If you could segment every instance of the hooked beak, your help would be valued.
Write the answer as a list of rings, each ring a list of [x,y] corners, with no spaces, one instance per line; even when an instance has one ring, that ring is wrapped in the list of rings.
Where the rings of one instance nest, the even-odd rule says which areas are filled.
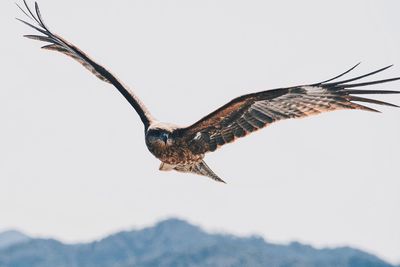
[[[167,143],[168,137],[169,136],[164,135],[163,137],[162,135],[162,140],[166,146]]]

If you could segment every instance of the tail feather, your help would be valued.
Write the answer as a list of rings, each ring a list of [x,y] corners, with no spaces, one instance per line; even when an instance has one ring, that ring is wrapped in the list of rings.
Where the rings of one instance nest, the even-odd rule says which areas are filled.
[[[226,183],[226,182],[216,175],[204,161],[199,162],[201,163],[196,164],[192,172],[205,176],[206,176],[218,182]]]
[[[226,185],[226,182],[216,175],[204,161],[203,161],[190,165],[178,165],[174,167],[174,170],[187,173],[188,172],[208,177],[218,182],[225,183]]]

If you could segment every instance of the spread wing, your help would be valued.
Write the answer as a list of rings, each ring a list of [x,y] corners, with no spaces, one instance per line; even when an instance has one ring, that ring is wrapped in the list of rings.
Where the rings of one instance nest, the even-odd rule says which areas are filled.
[[[400,93],[400,91],[368,90],[352,89],[354,88],[400,80],[400,77],[389,79],[360,83],[350,83],[358,80],[378,73],[387,69],[392,66],[386,67],[359,77],[336,82],[332,82],[355,68],[358,64],[344,73],[332,79],[322,82],[310,85],[299,86],[265,91],[246,95],[239,97],[233,100],[189,127],[181,129],[180,136],[185,139],[193,153],[198,154],[214,151],[219,147],[267,126],[274,122],[285,119],[300,118],[325,112],[344,109],[355,109],[371,111],[377,111],[373,109],[354,102],[360,102],[397,107],[396,105],[372,99],[356,96],[366,94],[389,94]]]
[[[30,9],[25,0],[24,1],[25,10],[17,4],[17,5],[21,10],[32,22],[32,24],[18,18],[18,20],[29,26],[42,34],[43,35],[25,35],[24,37],[49,43],[41,48],[45,49],[60,52],[76,60],[100,79],[115,86],[119,91],[134,108],[140,117],[145,126],[146,130],[148,128],[153,119],[148,110],[140,100],[130,89],[125,86],[112,74],[102,66],[94,61],[78,48],[61,37],[51,32],[44,22],[39,8],[37,3],[35,1],[35,8],[34,12]]]

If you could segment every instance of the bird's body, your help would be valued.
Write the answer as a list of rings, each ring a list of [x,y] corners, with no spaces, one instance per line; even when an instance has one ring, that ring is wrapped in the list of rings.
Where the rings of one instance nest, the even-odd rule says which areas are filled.
[[[144,125],[145,131],[145,142],[149,151],[161,161],[160,170],[166,171],[171,170],[182,172],[189,172],[209,177],[219,182],[223,182],[207,165],[203,160],[206,153],[214,151],[223,145],[234,141],[279,120],[305,117],[325,112],[346,109],[354,109],[372,111],[376,110],[354,102],[369,103],[397,107],[392,104],[373,99],[360,97],[357,95],[370,94],[389,94],[400,93],[396,91],[351,89],[394,81],[400,78],[395,78],[359,83],[352,83],[361,79],[378,73],[390,67],[386,67],[364,75],[346,80],[334,81],[354,69],[358,64],[344,73],[326,81],[308,85],[303,85],[286,88],[267,90],[238,97],[188,127],[182,127],[157,121],[134,93],[106,69],[94,61],[74,45],[50,31],[44,23],[37,3],[35,3],[35,12],[32,11],[24,0],[25,10],[19,7],[36,25],[20,20],[44,35],[26,35],[25,37],[49,43],[41,48],[45,49],[60,52],[76,60],[100,79],[115,86],[136,111]]]
[[[157,122],[152,124],[146,132],[145,137],[147,148],[155,157],[161,161],[161,164],[159,168],[162,171],[168,171],[173,170],[181,172],[191,172],[207,176],[218,181],[223,182],[203,161],[204,153],[197,153],[191,149],[182,131],[184,128],[176,126],[172,124],[162,123]]]
[[[203,156],[193,154],[188,148],[186,143],[183,139],[179,134],[180,127],[174,126],[170,124],[162,123],[157,123],[150,126],[146,133],[145,138],[147,147],[151,153],[163,163],[170,165],[185,164],[191,164],[197,162],[203,158]]]

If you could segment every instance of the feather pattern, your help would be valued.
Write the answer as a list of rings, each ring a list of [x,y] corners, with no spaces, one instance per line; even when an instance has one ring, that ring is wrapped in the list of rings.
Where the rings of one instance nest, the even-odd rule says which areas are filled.
[[[370,94],[393,94],[400,93],[399,91],[376,90],[356,90],[347,88],[352,88],[384,83],[399,80],[400,77],[361,83],[350,83],[383,71],[391,67],[389,66],[361,76],[346,80],[335,82],[332,81],[343,76],[351,71],[360,64],[358,64],[349,70],[329,80],[315,84],[264,91],[239,97],[233,100],[219,109],[190,126],[181,130],[181,134],[187,141],[191,151],[196,154],[201,154],[214,151],[223,145],[234,141],[238,138],[243,137],[251,133],[267,126],[274,122],[286,119],[305,117],[325,112],[344,109],[355,109],[378,112],[378,111],[369,107],[354,102],[369,103],[394,107],[398,107],[397,105],[373,99],[360,97],[355,95]]]
[[[33,12],[26,2],[26,0],[23,1],[26,10],[17,4],[18,8],[32,21],[32,23],[19,19],[17,19],[26,25],[34,29],[44,35],[24,35],[24,37],[35,40],[48,43],[47,45],[42,46],[43,49],[60,52],[76,60],[77,61],[102,81],[109,83],[115,86],[119,91],[133,107],[140,117],[146,130],[154,119],[143,103],[141,101],[133,92],[106,69],[94,61],[82,51],[78,48],[61,37],[51,32],[44,22],[38,5],[35,1],[35,8]]]

